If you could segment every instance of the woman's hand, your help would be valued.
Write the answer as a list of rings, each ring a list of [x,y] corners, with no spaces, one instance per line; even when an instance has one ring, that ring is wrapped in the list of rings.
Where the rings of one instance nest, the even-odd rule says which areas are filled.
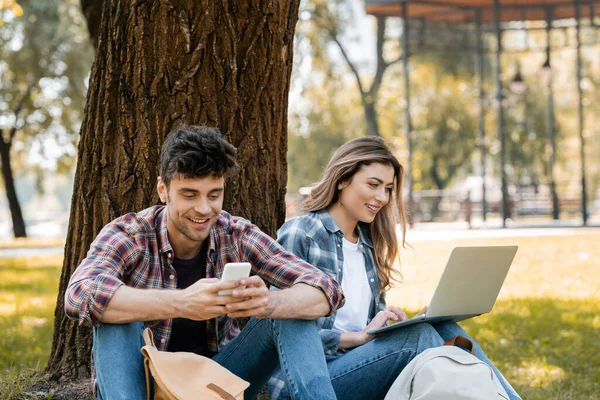
[[[406,315],[400,308],[389,306],[385,310],[378,312],[368,325],[360,332],[346,332],[342,333],[338,347],[338,348],[343,349],[358,347],[369,342],[379,335],[371,335],[366,333],[368,332],[386,326],[388,320],[401,321],[408,319]]]
[[[368,332],[377,329],[381,328],[387,325],[388,320],[398,321],[402,321],[407,319],[406,314],[400,308],[389,306],[385,310],[381,311],[376,315],[362,332],[364,335],[364,342],[361,344],[364,344],[374,339],[378,335],[372,335],[366,333]]]

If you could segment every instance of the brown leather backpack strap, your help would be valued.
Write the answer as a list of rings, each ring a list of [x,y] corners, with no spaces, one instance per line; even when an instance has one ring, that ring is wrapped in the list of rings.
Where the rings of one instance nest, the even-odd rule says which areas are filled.
[[[220,387],[213,383],[207,384],[207,388],[217,393],[222,399],[229,400],[236,400],[235,397]]]
[[[146,395],[147,400],[151,400],[151,392],[152,394],[151,387],[151,383],[149,365],[150,360],[148,358],[144,353],[144,367],[145,371],[146,389],[147,397]]]
[[[143,332],[143,338],[146,345],[156,348],[154,341],[153,334],[153,333],[150,328],[146,328]]]
[[[457,345],[465,349],[470,351],[472,355],[475,355],[474,347],[471,341],[468,339],[462,336],[456,336],[444,342],[444,345],[451,346]]]

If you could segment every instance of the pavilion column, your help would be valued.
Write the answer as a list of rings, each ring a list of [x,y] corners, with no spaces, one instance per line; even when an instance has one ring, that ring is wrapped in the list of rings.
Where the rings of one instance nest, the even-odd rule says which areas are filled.
[[[502,71],[501,62],[501,57],[503,49],[502,40],[502,33],[500,13],[500,0],[494,0],[494,5],[493,9],[494,13],[495,28],[497,45],[496,54],[496,79],[497,119],[497,132],[500,143],[500,152],[499,156],[502,199],[501,200],[501,207],[502,227],[506,227],[506,220],[510,217],[508,188],[506,176],[505,155],[506,151],[505,147],[504,126],[503,93],[501,75]]]
[[[483,50],[481,27],[481,9],[477,8],[476,11],[476,67],[478,91],[479,109],[478,132],[479,130],[479,145],[481,166],[482,190],[482,219],[485,224],[487,213],[486,188],[485,179],[486,181],[486,154],[485,131],[485,94],[483,89],[484,73]]]
[[[581,180],[581,204],[582,222],[584,226],[586,226],[588,217],[587,204],[587,191],[585,165],[585,140],[583,132],[584,130],[583,99],[582,87],[581,82],[582,78],[581,69],[582,65],[581,55],[581,51],[580,2],[579,0],[575,0],[576,34],[576,55],[577,53],[576,64],[577,90],[578,96],[578,130],[580,142],[580,158]],[[592,22],[595,15],[594,13],[593,2],[590,17]]]
[[[556,186],[555,175],[556,143],[554,110],[553,91],[553,74],[551,60],[551,34],[553,14],[552,13],[552,8],[546,8],[546,21],[547,43],[546,53],[547,57],[545,67],[548,69],[547,74],[547,87],[548,91],[547,102],[547,133],[549,145],[548,148],[548,170],[549,175],[552,204],[552,215],[554,220],[558,220],[560,214],[559,203]]]
[[[405,124],[408,156],[406,176],[408,187],[408,198],[409,210],[412,211],[414,203],[413,200],[413,188],[414,184],[413,177],[413,132],[410,109],[410,86],[409,61],[410,54],[409,45],[409,33],[408,4],[403,1],[402,6],[403,30],[401,43],[402,47],[403,77],[404,77],[405,113]],[[409,223],[413,224],[412,216],[409,216]]]

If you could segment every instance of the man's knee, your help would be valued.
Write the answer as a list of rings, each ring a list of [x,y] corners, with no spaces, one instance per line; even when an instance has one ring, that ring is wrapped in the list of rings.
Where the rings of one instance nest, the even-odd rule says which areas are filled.
[[[135,339],[140,340],[144,327],[143,322],[131,322],[133,323],[119,324],[101,324],[97,327],[94,328],[94,338],[99,340],[106,339],[114,340],[115,339]]]

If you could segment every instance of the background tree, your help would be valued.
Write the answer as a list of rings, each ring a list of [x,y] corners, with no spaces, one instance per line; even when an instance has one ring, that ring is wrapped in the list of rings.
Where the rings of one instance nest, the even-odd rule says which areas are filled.
[[[224,207],[230,212],[249,218],[269,234],[273,234],[285,217],[285,193],[287,137],[287,104],[293,52],[293,35],[298,16],[299,1],[242,1],[206,2],[188,1],[138,3],[134,6],[115,0],[105,0],[103,5],[96,57],[92,70],[78,153],[78,161],[65,254],[56,311],[54,339],[48,369],[54,379],[72,380],[89,375],[91,337],[89,328],[80,328],[63,314],[65,288],[72,273],[86,253],[92,240],[103,226],[119,215],[144,208],[159,201],[155,190],[160,147],[165,135],[179,124],[207,124],[219,127],[229,141],[239,149],[240,173],[228,180]]]
[[[0,33],[0,160],[2,164],[2,176],[11,213],[14,237],[26,237],[26,228],[14,182],[13,162],[15,158],[26,158],[35,141],[42,150],[48,146],[64,146],[66,152],[73,141],[81,120],[81,111],[85,94],[85,82],[91,63],[91,51],[82,30],[84,21],[75,10],[72,1],[52,0],[41,2],[29,0],[21,0],[18,5],[0,11],[4,23]]]
[[[360,96],[367,128],[368,135],[382,136],[380,129],[378,117],[378,98],[386,69],[401,60],[398,56],[387,59],[384,55],[384,50],[388,49],[388,55],[393,42],[388,39],[386,32],[387,26],[385,17],[374,17],[376,34],[375,39],[375,62],[365,65],[364,60],[353,60],[349,48],[352,46],[357,47],[357,40],[360,35],[364,35],[364,30],[355,29],[356,25],[356,17],[353,10],[356,5],[355,1],[339,0],[331,1],[313,0],[306,6],[306,11],[310,16],[309,21],[314,24],[315,30],[312,39],[316,47],[326,48],[328,43],[334,44],[355,79]],[[369,75],[365,70],[375,70]]]
[[[306,34],[312,28],[306,20],[298,24],[294,48],[295,56],[292,89],[292,104],[289,111],[288,174],[288,195],[295,196],[300,188],[317,182],[332,154],[340,145],[353,138],[366,135],[366,125],[358,95],[348,95],[348,81],[345,71],[338,70],[328,57],[316,58],[315,53],[324,56],[319,50],[314,48],[310,39]]]

